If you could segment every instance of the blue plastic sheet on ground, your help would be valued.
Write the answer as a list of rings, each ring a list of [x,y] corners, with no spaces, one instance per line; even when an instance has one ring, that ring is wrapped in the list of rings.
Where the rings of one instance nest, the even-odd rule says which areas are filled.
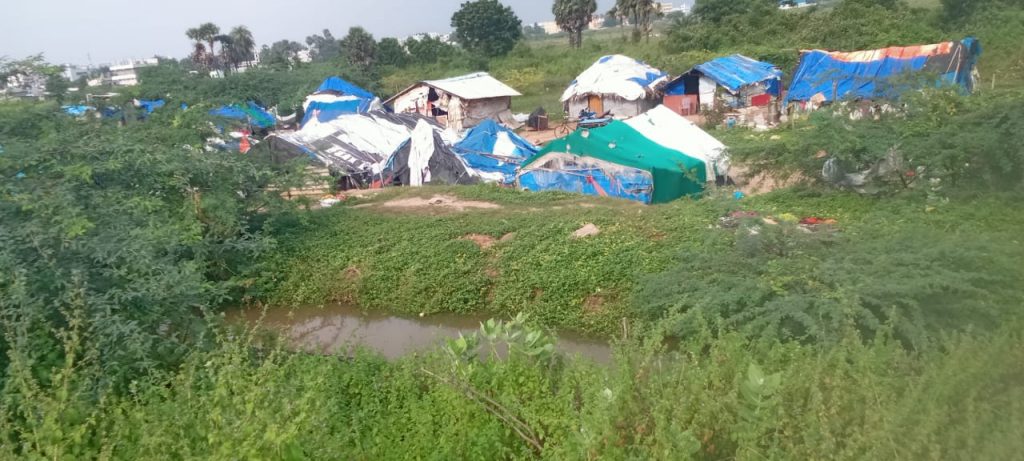
[[[138,107],[144,109],[147,114],[151,114],[155,110],[164,106],[165,105],[165,101],[161,99],[155,100],[138,100]]]
[[[276,125],[276,117],[252,101],[243,106],[238,104],[221,106],[208,112],[213,116],[243,121],[246,121],[254,126],[261,128],[270,128]]]
[[[60,107],[66,114],[77,117],[85,115],[89,110],[95,110],[95,108],[90,106],[82,105],[65,105]]]

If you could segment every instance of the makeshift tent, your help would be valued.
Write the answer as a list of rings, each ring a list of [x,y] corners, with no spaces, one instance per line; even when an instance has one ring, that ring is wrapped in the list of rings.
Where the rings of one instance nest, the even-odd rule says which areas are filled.
[[[134,103],[136,107],[141,108],[147,113],[145,114],[151,114],[155,110],[164,106],[165,105],[165,101],[161,99],[155,100],[135,100]]]
[[[669,78],[668,74],[637,60],[621,55],[612,55],[601,58],[577,77],[564,92],[561,98],[564,108],[572,119],[577,118],[582,110],[587,110],[600,114],[610,111],[615,118],[622,119],[638,115],[660,103],[660,90]]]
[[[465,137],[452,148],[458,154],[469,167],[477,171],[480,176],[486,180],[508,183],[514,181],[516,169],[522,161],[538,152],[538,148],[509,129],[489,119],[468,131]]]
[[[727,176],[730,162],[725,145],[693,123],[665,106],[661,105],[641,115],[626,121],[625,123],[649,139],[663,146],[683,153],[691,157],[702,160],[705,164],[705,170],[715,174],[708,174],[706,180],[710,182],[716,180],[716,176]]]
[[[511,112],[511,98],[522,94],[486,73],[476,73],[442,80],[421,81],[400,92],[385,102],[397,113],[415,113],[436,118],[440,122],[457,131],[473,127],[488,119],[496,119],[509,126],[517,126]]]
[[[244,121],[256,127],[263,128],[273,128],[276,124],[276,117],[258,105],[253,102],[249,102],[245,105],[236,104],[232,105],[225,105],[210,111],[210,115],[222,118]]]
[[[361,113],[382,109],[380,100],[371,93],[339,77],[335,76],[325,80],[314,93],[308,96],[303,103],[303,108],[305,115],[302,121],[304,127],[312,118],[322,123],[335,119],[342,114]]]
[[[780,95],[782,72],[772,64],[755,60],[739,54],[722,57],[700,64],[669,83],[665,89],[665,104],[677,112],[687,116],[698,111],[700,106],[713,107],[717,93],[732,107],[747,107],[753,105],[767,105],[772,98]],[[689,103],[695,100],[696,104]],[[716,90],[722,88],[721,92]]]
[[[269,137],[272,148],[297,156],[308,156],[343,177],[348,177],[347,185],[353,187],[368,187],[380,172],[388,158],[409,139],[413,130],[424,118],[416,115],[394,114],[378,111],[362,114],[345,114],[325,123],[312,123],[298,131],[290,133],[278,133]],[[436,131],[443,132],[443,127],[431,121],[428,125]]]
[[[444,142],[440,134],[425,120],[420,120],[412,133],[411,137],[389,160],[382,176],[384,185],[404,185],[418,187],[427,184],[472,184],[478,182],[478,178],[472,173],[466,165]]]
[[[686,195],[700,193],[709,174],[704,161],[658,144],[623,122],[613,121],[608,125],[600,128],[579,130],[563,138],[554,140],[539,153],[524,162],[516,179],[517,186],[528,191],[559,190],[595,195],[618,197],[649,203],[664,203]]]
[[[803,51],[795,74],[785,101],[787,105],[791,102],[810,103],[811,108],[822,103],[845,99],[890,99],[898,97],[903,91],[917,87],[908,75],[921,74],[931,83],[959,85],[966,92],[973,91],[975,77],[975,65],[981,53],[981,46],[977,39],[969,37],[959,42],[952,41],[928,45],[885,48],[871,51],[833,52],[818,50]]]

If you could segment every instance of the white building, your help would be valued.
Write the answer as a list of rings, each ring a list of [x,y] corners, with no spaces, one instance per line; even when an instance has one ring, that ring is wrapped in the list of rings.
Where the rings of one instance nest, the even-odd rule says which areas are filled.
[[[145,67],[154,66],[158,64],[158,59],[154,58],[127,61],[119,64],[110,66],[110,80],[113,85],[118,86],[133,86],[139,84],[138,70]]]
[[[69,64],[64,66],[64,76],[68,81],[74,82],[78,80],[83,77],[88,77],[93,69],[88,66],[84,66]]]
[[[41,74],[33,73],[23,73],[10,76],[4,81],[0,81],[0,99],[7,98],[14,98],[41,99],[45,96],[46,84],[46,77]]]
[[[556,34],[562,31],[561,30],[556,21],[547,21],[543,22],[540,22],[536,24],[545,30],[543,31],[547,34]]]
[[[668,14],[674,11],[676,11],[672,2],[660,2],[659,5],[659,9],[662,14]]]

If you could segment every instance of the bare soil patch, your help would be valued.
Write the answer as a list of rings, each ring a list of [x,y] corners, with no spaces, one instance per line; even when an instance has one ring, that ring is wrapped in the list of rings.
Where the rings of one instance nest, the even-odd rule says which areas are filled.
[[[469,234],[460,238],[460,240],[472,241],[474,243],[481,249],[485,250],[491,248],[498,240],[493,237],[487,235],[477,234]]]
[[[572,236],[574,239],[578,239],[583,238],[594,236],[600,234],[600,229],[595,225],[591,223],[588,223],[573,233]]]
[[[584,301],[583,306],[584,311],[588,313],[593,314],[599,313],[603,311],[603,307],[605,303],[605,298],[601,295],[595,295],[597,294],[588,296]]]
[[[747,167],[740,165],[733,165],[730,169],[730,176],[742,192],[747,195],[758,195],[767,193],[779,189],[790,187],[802,182],[806,179],[801,175],[797,173],[787,177],[762,173],[753,175]]]
[[[447,195],[435,195],[429,198],[417,197],[413,197],[397,199],[381,203],[379,206],[384,208],[399,209],[442,209],[460,212],[472,209],[500,209],[502,206],[491,202],[466,200]]]

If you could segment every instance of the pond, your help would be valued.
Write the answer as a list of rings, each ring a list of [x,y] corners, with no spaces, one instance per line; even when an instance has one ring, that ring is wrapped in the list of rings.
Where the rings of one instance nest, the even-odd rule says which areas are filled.
[[[447,339],[478,330],[481,323],[491,317],[460,314],[436,314],[423,317],[406,317],[380,311],[364,311],[350,305],[334,304],[323,306],[313,306],[294,308],[246,309],[229,311],[226,318],[231,322],[246,322],[251,325],[259,322],[286,335],[295,347],[312,352],[335,354],[347,354],[353,347],[363,346],[391,359],[434,348]],[[601,363],[609,363],[611,359],[611,350],[607,341],[589,338],[568,332],[557,332],[557,350],[569,356],[577,356]]]

